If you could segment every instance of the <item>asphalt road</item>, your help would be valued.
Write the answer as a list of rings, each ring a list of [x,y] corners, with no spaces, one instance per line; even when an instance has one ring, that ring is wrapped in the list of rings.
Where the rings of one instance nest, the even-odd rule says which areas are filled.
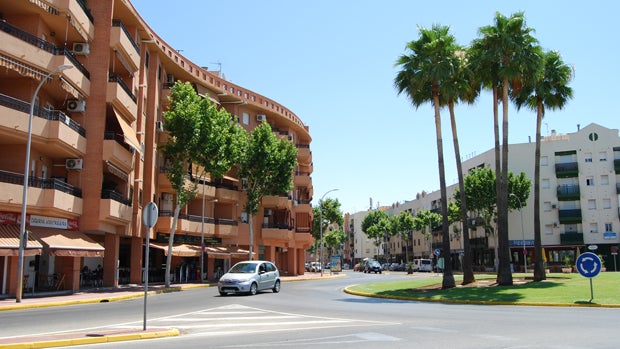
[[[617,348],[612,333],[616,333],[620,316],[618,309],[561,307],[493,306],[427,303],[359,297],[343,293],[343,287],[353,284],[406,277],[400,273],[368,274],[348,272],[344,278],[283,283],[281,293],[264,292],[254,296],[219,296],[215,287],[203,288],[150,296],[148,300],[147,328],[179,328],[181,336],[147,340],[80,346],[80,348],[246,348],[357,348],[504,348]],[[26,334],[109,328],[143,328],[143,298],[126,301],[3,312],[0,337]]]

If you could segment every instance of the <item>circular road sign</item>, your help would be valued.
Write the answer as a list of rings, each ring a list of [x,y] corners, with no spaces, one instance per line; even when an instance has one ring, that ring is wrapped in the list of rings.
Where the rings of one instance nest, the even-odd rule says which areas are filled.
[[[435,248],[434,253],[436,256],[440,256],[441,255],[441,251],[440,249],[436,249]]]
[[[156,224],[158,217],[158,208],[157,206],[154,202],[150,202],[144,207],[142,216],[143,222],[146,227],[150,229],[152,227]]]
[[[576,261],[576,266],[579,273],[583,276],[588,278],[592,278],[598,275],[601,271],[602,265],[600,258],[595,254],[590,252],[585,252],[578,257]]]

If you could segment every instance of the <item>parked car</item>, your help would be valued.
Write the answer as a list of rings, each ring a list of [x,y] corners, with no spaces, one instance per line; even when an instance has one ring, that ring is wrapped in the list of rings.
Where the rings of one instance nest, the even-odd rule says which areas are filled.
[[[392,263],[391,265],[390,263],[389,270],[392,271],[400,271],[404,270],[402,266],[403,264],[396,263]]]
[[[310,265],[310,272],[320,272],[321,270],[321,263],[317,262],[311,262]]]
[[[365,263],[364,269],[364,273],[368,273],[372,272],[377,273],[382,273],[382,268],[380,264],[380,263],[375,260],[367,260]]]
[[[230,293],[236,294],[241,293],[245,293],[255,295],[258,291],[271,289],[275,293],[280,292],[281,283],[280,274],[276,266],[272,263],[268,261],[244,261],[236,264],[218,280],[218,290],[221,296],[225,296]]]

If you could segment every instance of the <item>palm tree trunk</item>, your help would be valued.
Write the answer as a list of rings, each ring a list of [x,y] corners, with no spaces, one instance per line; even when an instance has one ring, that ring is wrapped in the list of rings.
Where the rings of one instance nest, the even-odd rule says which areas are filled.
[[[445,168],[443,154],[443,144],[441,128],[441,120],[439,108],[439,97],[438,92],[434,88],[433,95],[435,114],[435,119],[437,146],[438,159],[440,183],[441,201],[442,223],[443,251],[444,264],[443,275],[442,289],[454,288],[456,286],[452,270],[450,245],[449,228],[447,205],[447,193],[445,177]]]
[[[454,109],[454,103],[450,101],[449,108],[451,125],[453,140],[457,171],[459,188],[460,193],[461,207],[462,233],[464,255],[463,258],[463,277],[462,284],[465,285],[475,282],[475,279],[472,266],[472,262],[469,238],[469,228],[467,220],[467,215],[468,213],[467,208],[463,174],[460,153],[460,149]]]
[[[494,128],[494,142],[495,164],[496,202],[496,207],[498,212],[500,205],[499,195],[501,184],[501,159],[500,144],[499,121],[499,109],[498,111],[499,100],[498,87],[494,85],[492,90],[493,94],[493,106]],[[494,239],[494,250],[495,254],[494,259],[494,267],[498,273],[498,267],[499,263],[498,261],[497,244],[497,228],[493,235]]]
[[[534,184],[534,240],[535,256],[536,256],[534,268],[534,281],[541,281],[546,279],[545,270],[542,253],[541,229],[540,222],[540,167],[541,137],[540,133],[543,115],[544,115],[544,107],[541,100],[538,99],[536,130],[535,155]]]
[[[501,161],[502,167],[500,185],[500,189],[498,192],[498,231],[499,259],[498,284],[504,286],[513,285],[512,274],[510,267],[510,255],[508,229],[508,187],[507,183],[508,173],[508,86],[508,80],[504,79],[502,83],[502,99],[503,109],[502,132],[502,157]]]

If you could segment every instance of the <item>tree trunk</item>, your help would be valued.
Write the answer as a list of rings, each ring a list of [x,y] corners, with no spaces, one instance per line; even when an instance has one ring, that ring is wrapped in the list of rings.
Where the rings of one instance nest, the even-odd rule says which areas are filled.
[[[175,207],[173,221],[169,237],[168,248],[168,252],[166,260],[165,277],[165,288],[169,288],[171,284],[170,275],[172,257],[173,253],[172,252],[174,240],[174,236],[177,226],[178,222],[178,218],[181,208],[180,204],[177,201],[176,209]]]
[[[249,228],[249,249],[248,260],[253,260],[253,216],[255,215],[250,214],[248,218]]]
[[[502,132],[502,156],[501,163],[502,167],[501,174],[500,187],[498,193],[498,227],[499,259],[498,284],[502,286],[508,286],[513,284],[512,273],[510,267],[510,255],[508,229],[508,162],[508,95],[508,82],[505,78],[502,83],[502,99],[503,109]]]
[[[435,119],[437,146],[438,159],[440,183],[441,201],[442,223],[443,251],[444,263],[442,289],[454,288],[456,286],[452,269],[451,261],[450,244],[449,227],[447,207],[447,194],[445,176],[445,170],[443,154],[443,145],[441,127],[441,120],[439,108],[439,97],[438,92],[434,91],[433,94],[435,114]]]
[[[538,99],[536,130],[535,157],[534,182],[534,244],[535,252],[534,281],[542,281],[546,279],[545,269],[543,260],[541,235],[540,216],[540,157],[541,137],[540,133],[543,115],[544,115],[544,107],[541,100]]]

